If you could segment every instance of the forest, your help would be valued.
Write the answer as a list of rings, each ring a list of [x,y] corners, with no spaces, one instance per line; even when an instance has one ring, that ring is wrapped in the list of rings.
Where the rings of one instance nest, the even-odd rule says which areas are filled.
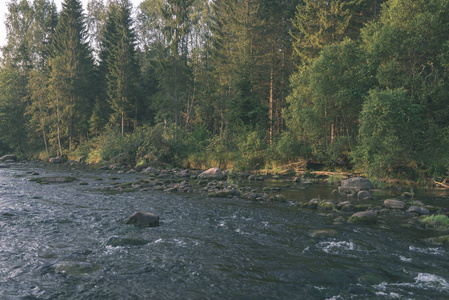
[[[128,0],[90,0],[85,11],[79,0],[65,0],[59,12],[51,0],[9,0],[6,16],[7,44],[1,49],[0,66],[0,154],[12,152],[25,159],[47,159],[53,156],[84,157],[92,164],[116,162],[132,165],[151,164],[193,168],[221,167],[239,171],[259,169],[275,170],[284,166],[314,165],[329,170],[349,170],[380,178],[393,177],[420,180],[446,177],[449,164],[449,0],[145,0],[134,9]]]

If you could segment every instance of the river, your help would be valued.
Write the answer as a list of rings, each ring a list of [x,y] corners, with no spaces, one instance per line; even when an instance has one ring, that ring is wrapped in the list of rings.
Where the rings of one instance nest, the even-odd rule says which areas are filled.
[[[333,225],[333,214],[302,209],[293,203],[264,203],[238,199],[209,198],[199,195],[172,194],[156,191],[110,194],[99,189],[115,180],[126,182],[137,179],[143,175],[120,175],[97,171],[82,171],[18,163],[0,170],[0,299],[449,299],[449,248],[426,245],[422,240],[429,232],[412,227],[401,226],[396,222],[383,222],[377,225]],[[136,210],[148,211],[160,215],[160,227],[139,228],[123,223]],[[32,170],[42,176],[72,176],[79,179],[75,182],[43,185],[30,181]],[[296,190],[298,198],[321,193],[327,189],[316,185],[307,191]],[[315,229],[337,232],[332,236],[311,237]]]

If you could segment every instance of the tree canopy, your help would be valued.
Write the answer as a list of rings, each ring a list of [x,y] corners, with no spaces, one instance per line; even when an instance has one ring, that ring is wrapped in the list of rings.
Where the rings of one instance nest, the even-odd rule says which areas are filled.
[[[134,162],[156,160],[189,166],[219,165],[240,168],[269,168],[300,160],[308,160],[325,163],[329,168],[357,168],[373,176],[404,176],[421,177],[425,174],[445,174],[449,166],[449,84],[449,4],[443,0],[280,0],[144,0],[136,9],[126,0],[91,0],[85,12],[79,0],[65,0],[59,13],[51,0],[10,0],[6,19],[7,43],[2,49],[0,72],[0,151],[18,151],[24,155],[85,153],[104,160],[112,158],[112,144],[130,144],[114,154],[128,153]]]

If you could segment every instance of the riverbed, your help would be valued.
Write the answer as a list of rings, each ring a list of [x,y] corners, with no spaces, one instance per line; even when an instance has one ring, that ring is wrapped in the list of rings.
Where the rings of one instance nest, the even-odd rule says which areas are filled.
[[[130,182],[146,176],[141,174],[119,174],[102,171],[84,171],[66,167],[54,168],[37,165],[16,163],[0,170],[0,299],[449,299],[449,248],[425,244],[423,238],[436,233],[386,220],[375,225],[335,224],[333,213],[303,209],[295,204],[298,199],[308,200],[312,195],[327,197],[331,189],[327,186],[316,185],[305,189],[289,187],[286,192],[291,200],[282,203],[250,201],[236,198],[211,198],[198,194],[181,194],[150,190],[118,193],[107,193],[101,188],[114,182]],[[160,227],[141,228],[124,224],[128,217],[137,210],[152,212],[160,216]],[[74,177],[76,181],[56,184],[40,184],[31,180],[33,176],[48,177]],[[443,201],[430,195],[426,201]],[[316,231],[327,233],[315,235]]]

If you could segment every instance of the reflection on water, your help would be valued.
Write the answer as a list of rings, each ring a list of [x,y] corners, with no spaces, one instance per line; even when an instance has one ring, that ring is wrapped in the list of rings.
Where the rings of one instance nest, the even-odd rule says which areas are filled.
[[[83,174],[78,171],[45,169],[35,166],[17,164],[9,169],[0,169],[0,299],[263,299],[443,299],[449,297],[449,268],[447,248],[424,245],[416,228],[384,224],[380,226],[333,225],[334,216],[301,209],[291,203],[262,203],[236,199],[207,198],[197,195],[186,196],[149,191],[111,195],[100,192],[99,188],[111,182],[111,174],[92,172]],[[137,210],[150,211],[161,216],[161,227],[143,229],[124,225],[126,218]],[[79,182],[45,185],[30,182],[30,168],[44,176],[69,176],[80,177],[89,185],[79,185]],[[329,188],[299,190],[289,187],[286,192],[304,200],[331,192]],[[311,237],[309,232],[316,230],[333,230],[338,233],[330,237]],[[119,181],[131,181],[140,175],[123,175]]]

